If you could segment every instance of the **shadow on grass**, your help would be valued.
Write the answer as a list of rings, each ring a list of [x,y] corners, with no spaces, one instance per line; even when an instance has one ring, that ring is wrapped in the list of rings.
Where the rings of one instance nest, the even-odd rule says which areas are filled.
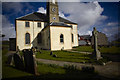
[[[107,57],[112,61],[115,62],[120,62],[120,54],[117,54],[113,55],[115,54],[104,53],[103,55],[102,53],[102,56]]]
[[[102,76],[99,76],[99,74],[94,72],[86,72],[79,70],[72,70],[63,68],[65,69],[65,73],[63,74],[56,74],[58,73],[54,74],[49,72],[50,73],[44,74],[40,74],[40,72],[38,76],[32,75],[33,76],[28,76],[13,78],[6,78],[1,80],[114,80],[112,79],[106,78]],[[115,80],[117,80],[116,78]]]

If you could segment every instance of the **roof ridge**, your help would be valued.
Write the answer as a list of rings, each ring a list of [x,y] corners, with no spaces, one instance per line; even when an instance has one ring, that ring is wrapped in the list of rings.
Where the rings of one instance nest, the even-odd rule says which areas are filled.
[[[38,12],[34,12],[27,14],[27,15],[16,18],[16,20],[23,20],[21,19],[26,20],[30,20],[28,19],[32,20],[45,21],[46,23],[47,19],[47,14],[42,13]],[[59,17],[59,22],[62,22],[70,24],[78,24],[76,23],[75,23],[70,20],[64,18],[60,16]],[[31,18],[29,17],[32,16]],[[36,18],[35,19],[35,17],[36,17]]]
[[[27,14],[23,16],[16,18],[17,19],[30,15],[34,13],[34,12]]]

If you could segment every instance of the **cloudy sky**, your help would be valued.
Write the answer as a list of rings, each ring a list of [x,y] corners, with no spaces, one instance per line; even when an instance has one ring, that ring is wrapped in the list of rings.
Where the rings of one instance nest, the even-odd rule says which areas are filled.
[[[93,27],[96,27],[98,31],[105,33],[110,40],[114,39],[113,36],[113,35],[118,33],[118,2],[99,2],[96,1],[92,2],[83,3],[79,2],[59,2],[59,15],[62,17],[72,21],[78,23],[78,33],[81,35],[91,35],[91,33],[93,29]],[[15,37],[15,18],[17,18],[33,12],[37,12],[46,13],[46,2],[3,2],[2,5],[2,33],[6,35],[5,39],[8,39],[10,37]]]

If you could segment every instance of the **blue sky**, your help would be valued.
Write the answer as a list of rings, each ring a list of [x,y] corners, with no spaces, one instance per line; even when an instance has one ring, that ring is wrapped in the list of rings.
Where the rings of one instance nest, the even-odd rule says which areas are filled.
[[[81,35],[86,35],[90,34],[90,36],[93,29],[93,27],[96,27],[98,31],[105,33],[109,38],[110,40],[114,39],[113,36],[113,35],[118,33],[118,2],[98,2],[94,1],[96,2],[79,3],[81,2],[59,2],[59,14],[60,16],[72,21],[78,23],[78,33]],[[3,2],[2,5],[2,32],[7,36],[4,38],[8,39],[10,37],[15,37],[15,33],[14,29],[15,23],[15,18],[17,18],[33,12],[40,12],[45,13],[46,11],[46,2]]]

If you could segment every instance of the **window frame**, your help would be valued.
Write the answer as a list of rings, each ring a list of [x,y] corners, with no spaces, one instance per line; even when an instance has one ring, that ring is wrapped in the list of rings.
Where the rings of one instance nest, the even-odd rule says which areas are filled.
[[[30,33],[27,32],[25,35],[25,45],[30,45],[31,41]],[[29,38],[27,39],[27,33],[29,36]],[[29,40],[30,41],[26,41],[28,40]]]
[[[74,43],[74,36],[72,32],[71,36],[72,40],[72,43]]]
[[[60,34],[60,43],[64,43],[64,35],[62,34]]]
[[[40,44],[42,43],[42,34],[40,33],[38,33],[37,39],[37,43]],[[40,37],[40,38],[39,39],[39,37]]]
[[[37,27],[41,28],[41,22],[37,22]]]
[[[30,22],[28,21],[25,22],[25,27],[30,27]]]

